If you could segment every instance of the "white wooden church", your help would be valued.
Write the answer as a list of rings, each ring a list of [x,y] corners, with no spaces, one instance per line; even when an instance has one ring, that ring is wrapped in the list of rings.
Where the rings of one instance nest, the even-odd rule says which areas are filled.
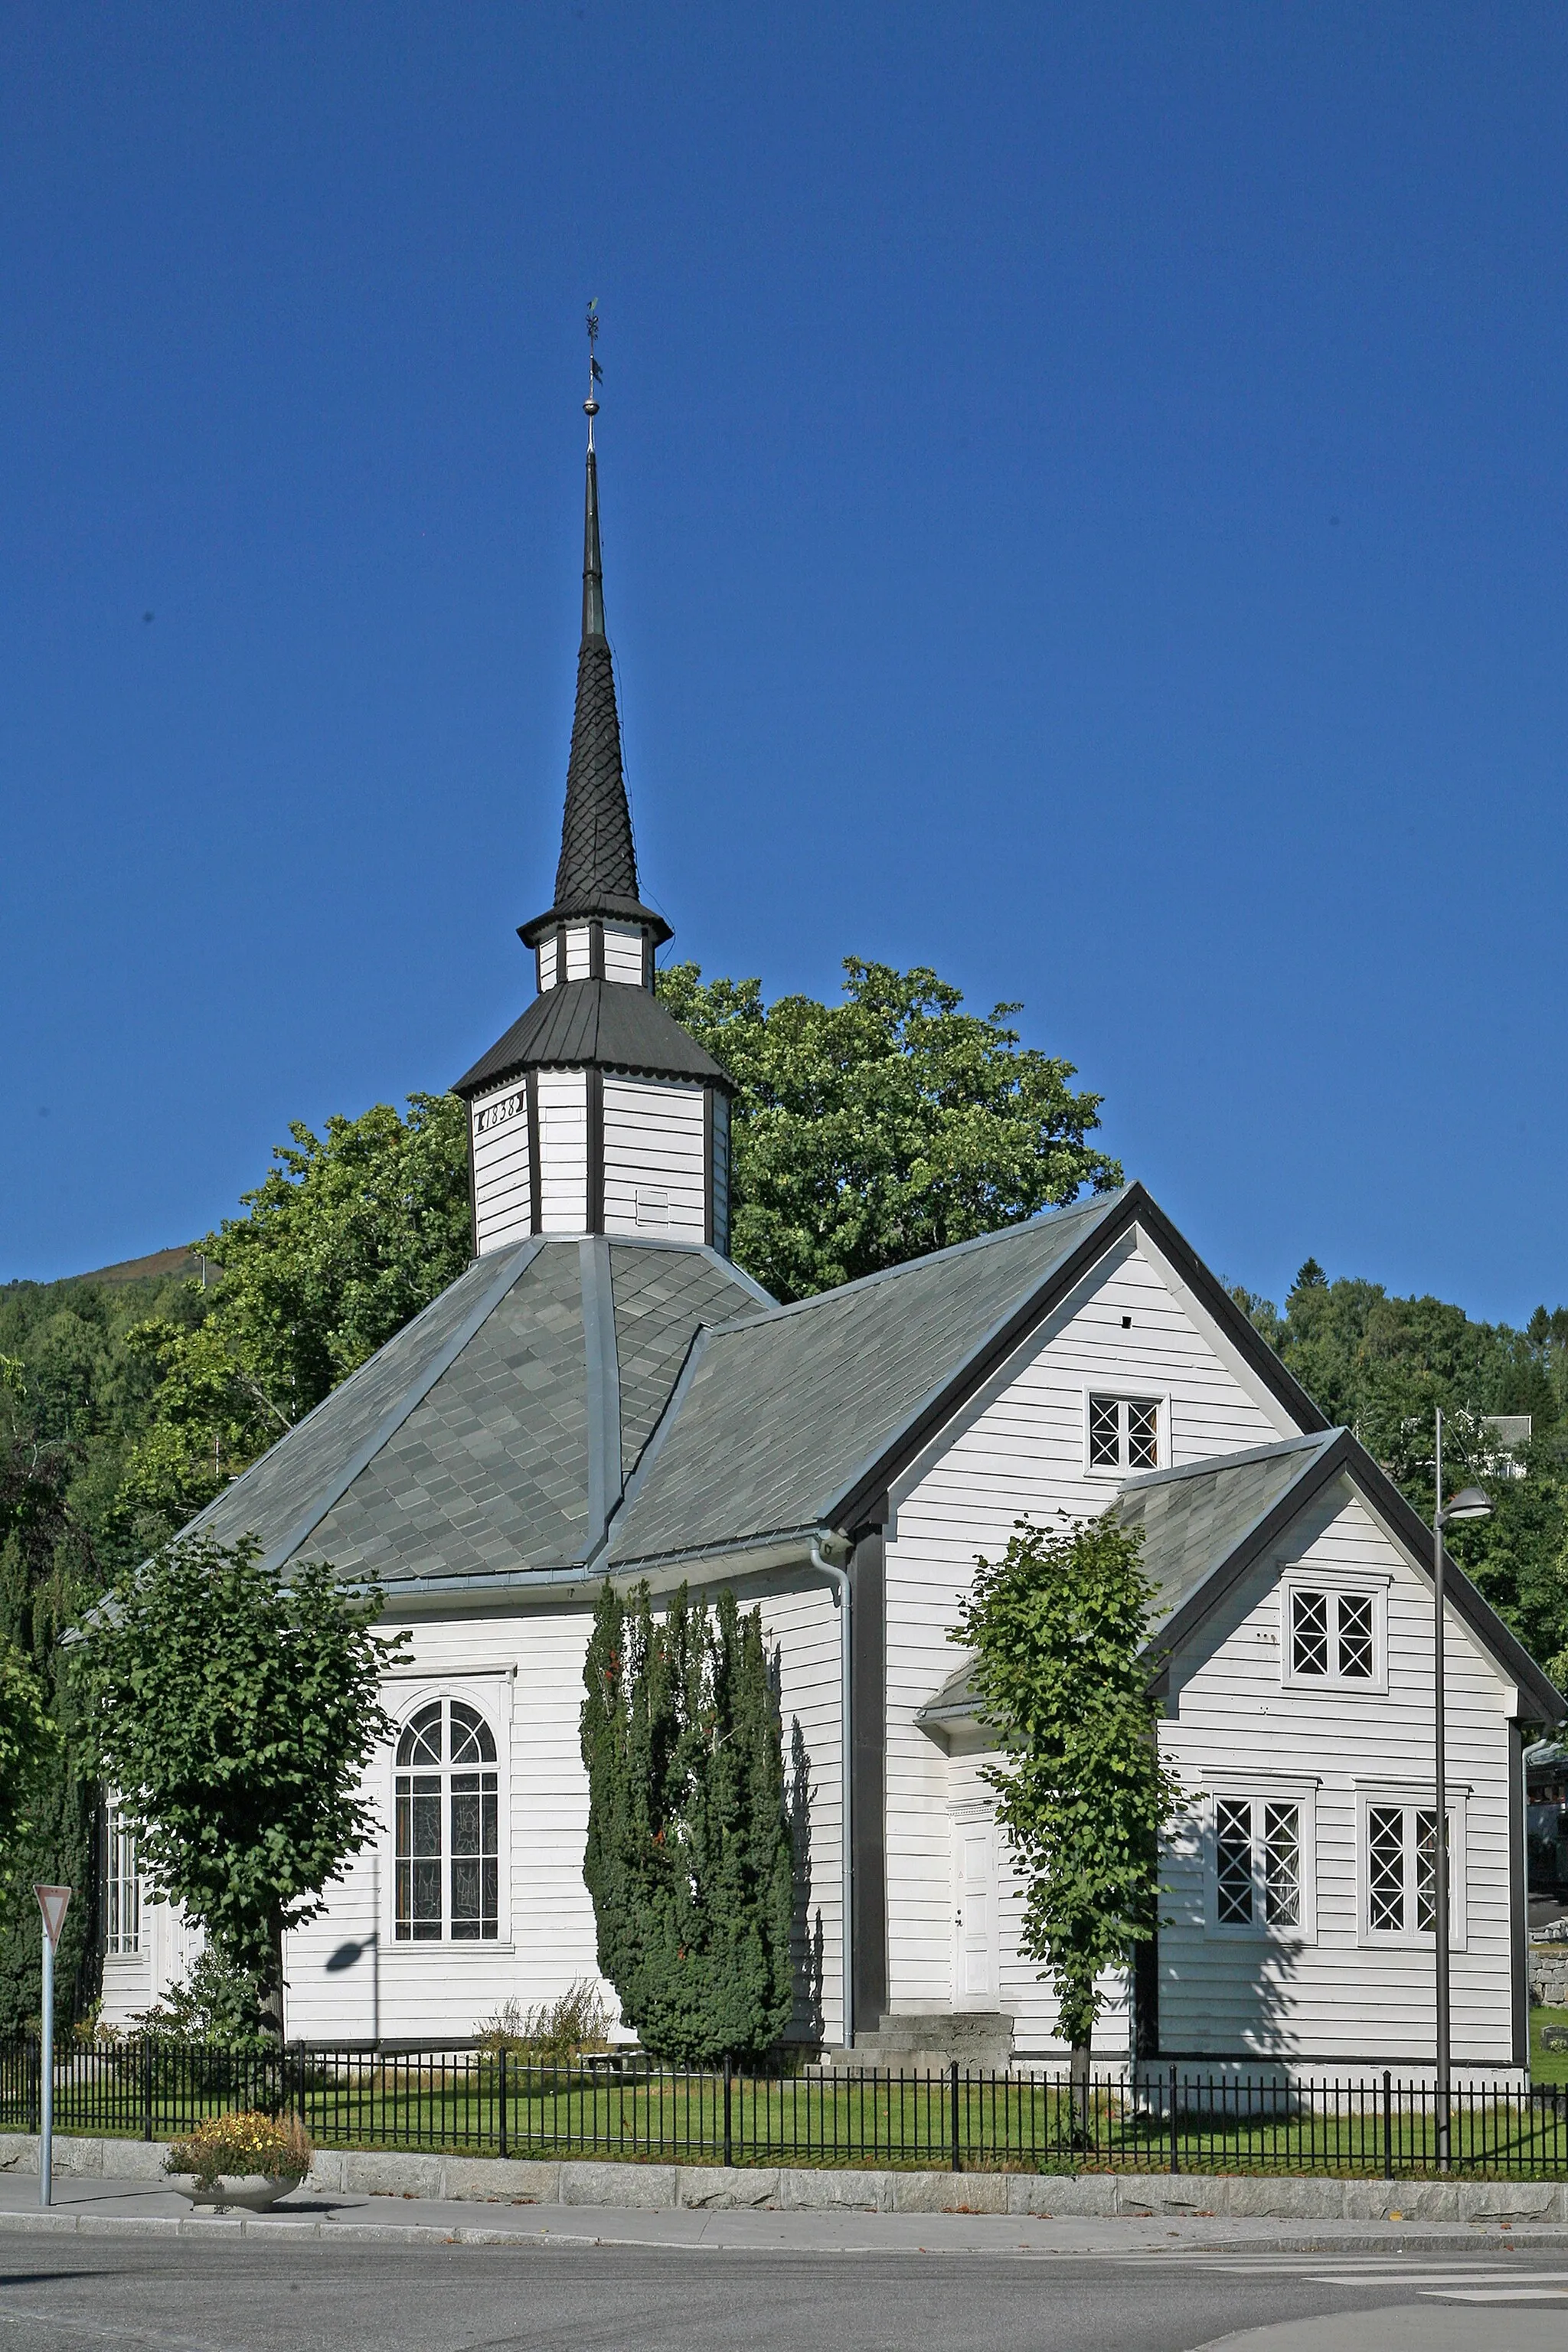
[[[457,1085],[470,1108],[474,1260],[466,1274],[213,1504],[200,1523],[226,1539],[252,1531],[275,1566],[321,1558],[349,1578],[374,1570],[412,1649],[384,1694],[398,1733],[371,1774],[384,1838],[332,1888],[325,1915],[287,1942],[289,2034],[337,2041],[460,2039],[505,2003],[539,2004],[596,1972],[594,1916],[581,1874],[588,1800],[577,1738],[584,1645],[602,1580],[734,1590],[765,1612],[808,1825],[795,2034],[820,2045],[1026,2060],[1061,2055],[1052,1999],[1016,1949],[1020,1895],[981,1773],[988,1745],[949,1633],[978,1555],[997,1556],[1017,1517],[1114,1513],[1142,1527],[1162,1602],[1162,1738],[1193,1799],[1170,1853],[1159,1942],[1106,2010],[1097,2056],[1419,2071],[1433,2054],[1434,1784],[1430,1535],[1351,1433],[1331,1427],[1140,1184],[782,1308],[728,1258],[728,1079],[654,994],[654,957],[669,927],[640,899],[603,595],[591,415],[582,639],[555,903],[520,931],[534,961],[535,1000]],[[1447,1664],[1455,2063],[1461,2075],[1506,2076],[1528,2065],[1522,1740],[1564,1704],[1472,1585],[1450,1568]],[[123,1840],[109,1874],[103,2015],[123,2023],[182,1971],[180,1922],[138,1893]]]

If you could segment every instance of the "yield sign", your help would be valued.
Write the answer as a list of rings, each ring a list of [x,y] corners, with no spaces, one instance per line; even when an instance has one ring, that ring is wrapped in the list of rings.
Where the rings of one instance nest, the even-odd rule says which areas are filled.
[[[51,1948],[58,1947],[72,1890],[68,1886],[36,1885],[35,1891],[43,1916],[44,1926]]]

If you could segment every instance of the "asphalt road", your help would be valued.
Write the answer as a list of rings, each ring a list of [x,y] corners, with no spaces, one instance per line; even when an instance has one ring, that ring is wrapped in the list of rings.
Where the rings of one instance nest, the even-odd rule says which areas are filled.
[[[69,2238],[16,2232],[0,2243],[0,2352],[131,2352],[150,2346],[183,2352],[1186,2352],[1224,2340],[1232,2352],[1561,2352],[1568,2346],[1568,2260],[1557,2255],[1268,2256],[1133,2253],[1100,2262],[1056,2256],[703,2253],[535,2247]]]

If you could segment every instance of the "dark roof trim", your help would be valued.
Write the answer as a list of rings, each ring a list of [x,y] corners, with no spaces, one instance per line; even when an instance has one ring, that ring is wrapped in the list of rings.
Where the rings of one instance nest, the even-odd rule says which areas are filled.
[[[356,1450],[334,1466],[322,1487],[297,1518],[283,1539],[268,1549],[260,1564],[268,1572],[283,1566],[300,1548],[356,1479],[464,1349],[501,1299],[521,1277],[544,1244],[534,1238],[503,1254],[495,1279],[481,1286],[475,1304],[439,1349],[421,1364],[405,1394],[385,1413]],[[318,1413],[344,1392],[346,1382],[331,1391],[313,1411]],[[309,1424],[312,1413],[278,1442],[281,1444]],[[205,1511],[185,1532],[201,1526]],[[227,1501],[236,1490],[230,1487],[220,1499]]]
[[[1264,1385],[1306,1433],[1326,1430],[1328,1421],[1137,1181],[1109,1199],[1103,1214],[1089,1223],[1082,1240],[1043,1280],[1037,1288],[993,1329],[942,1387],[927,1399],[892,1441],[830,1504],[825,1516],[842,1529],[863,1522],[879,1495],[891,1486],[932,1437],[1135,1224],[1147,1232]]]
[[[651,936],[654,946],[662,945],[674,936],[673,929],[659,913],[637,898],[621,897],[608,892],[595,891],[573,895],[518,928],[518,936],[528,948],[536,948],[551,929],[563,923],[578,922],[598,918],[641,928]]]

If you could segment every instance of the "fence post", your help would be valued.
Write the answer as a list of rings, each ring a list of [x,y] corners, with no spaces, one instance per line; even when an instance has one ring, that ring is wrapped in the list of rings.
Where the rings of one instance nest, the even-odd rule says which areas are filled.
[[[1388,2180],[1394,2179],[1393,2150],[1392,2080],[1391,2070],[1384,2069],[1383,2075],[1383,2132],[1384,2178]]]
[[[143,2141],[150,2142],[153,2136],[153,2119],[151,2040],[144,2035],[142,2040],[139,2053],[139,2065],[142,2118],[142,2135]]]
[[[499,2065],[500,2155],[503,2159],[510,2155],[508,2105],[508,2048],[503,2037],[500,2043],[498,2057]]]
[[[1169,2070],[1169,2171],[1173,2175],[1179,2171],[1177,2105],[1178,2081],[1176,2065],[1172,2063]]]
[[[955,2175],[963,2169],[962,2164],[959,2101],[959,2063],[954,2059],[950,2065],[951,2126],[951,2148],[952,2170]]]
[[[723,2095],[723,2164],[726,2168],[733,2166],[732,2135],[732,2057],[727,2053],[724,2059]]]
[[[40,2130],[41,2069],[38,2057],[41,2046],[29,2042],[26,2047],[25,2062],[27,2078],[27,2130],[36,2137]]]

